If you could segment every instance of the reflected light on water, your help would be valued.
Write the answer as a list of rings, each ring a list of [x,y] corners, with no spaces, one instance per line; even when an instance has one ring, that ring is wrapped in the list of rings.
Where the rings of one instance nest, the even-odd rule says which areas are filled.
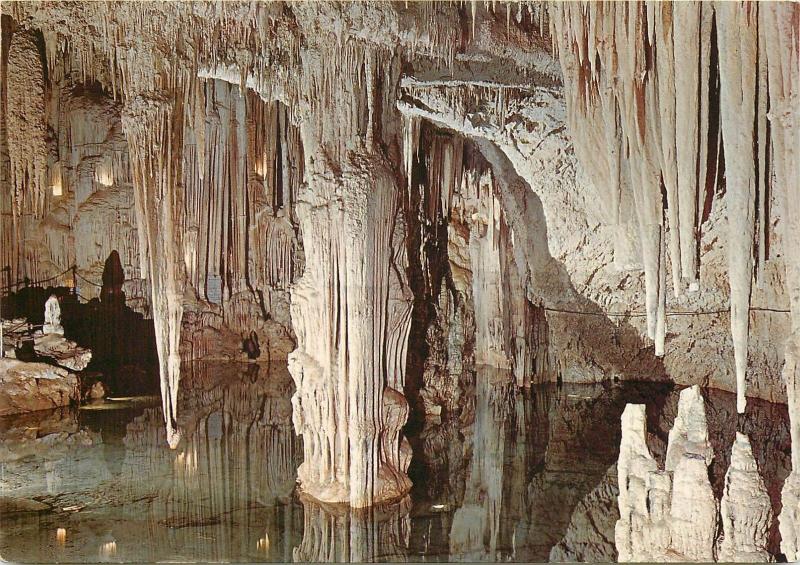
[[[175,470],[189,476],[196,474],[198,462],[197,455],[197,450],[190,447],[187,453],[185,450],[177,454],[174,465]]]

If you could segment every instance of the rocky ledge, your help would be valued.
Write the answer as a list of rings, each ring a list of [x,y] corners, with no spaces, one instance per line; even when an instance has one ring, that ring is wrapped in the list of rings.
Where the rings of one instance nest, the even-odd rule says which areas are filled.
[[[54,408],[67,405],[77,401],[79,396],[78,378],[64,369],[41,363],[27,363],[15,359],[1,358],[0,363],[0,416]]]

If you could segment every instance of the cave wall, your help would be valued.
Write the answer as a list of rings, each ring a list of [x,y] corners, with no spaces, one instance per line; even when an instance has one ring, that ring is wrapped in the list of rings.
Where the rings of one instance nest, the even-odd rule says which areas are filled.
[[[529,275],[527,287],[531,301],[544,307],[551,337],[549,348],[554,377],[581,382],[610,378],[669,379],[682,384],[700,384],[731,390],[743,389],[738,380],[729,306],[731,297],[731,244],[729,176],[726,172],[719,102],[718,49],[716,37],[703,36],[707,51],[705,79],[703,123],[695,124],[694,135],[708,138],[707,169],[695,172],[708,181],[695,185],[698,201],[692,232],[694,252],[685,250],[688,278],[667,257],[680,229],[667,200],[669,194],[660,177],[672,176],[675,156],[658,157],[652,168],[659,182],[653,199],[664,200],[664,243],[663,268],[646,266],[636,203],[639,181],[632,178],[632,158],[623,125],[613,112],[626,107],[621,86],[602,86],[615,73],[589,57],[587,43],[616,33],[608,30],[571,31],[569,18],[610,17],[608,13],[578,10],[560,24],[556,12],[542,22],[543,36],[560,46],[553,58],[564,68],[564,87],[524,79],[512,65],[505,65],[505,78],[477,81],[472,76],[500,75],[496,61],[488,62],[483,41],[497,25],[489,13],[477,17],[474,54],[466,53],[446,79],[424,67],[403,79],[403,97],[399,104],[406,118],[427,120],[476,142],[509,172],[498,176],[502,181],[517,178],[526,186],[501,191],[516,241],[527,241],[521,248]],[[754,232],[754,283],[749,294],[749,329],[746,380],[747,394],[777,401],[786,401],[783,342],[791,333],[791,284],[786,275],[794,265],[784,240],[794,222],[791,210],[796,183],[773,174],[781,157],[771,155],[772,141],[764,141],[768,165],[760,200],[752,206],[761,210]],[[658,121],[650,118],[649,125],[662,145]],[[646,69],[653,74],[658,61],[654,54]],[[768,131],[785,136],[777,125]],[[765,9],[759,17],[775,17]],[[654,104],[661,100],[653,90]]]
[[[613,378],[664,380],[736,390],[742,412],[747,394],[788,402],[796,413],[798,293],[796,168],[797,6],[792,4],[521,3],[337,3],[111,4],[18,2],[3,7],[3,123],[0,129],[4,211],[2,256],[14,277],[50,278],[88,293],[103,254],[117,247],[132,281],[126,291],[155,321],[166,424],[175,427],[181,356],[238,356],[242,340],[253,330],[264,350],[288,356],[296,382],[295,425],[311,444],[350,441],[352,458],[325,465],[326,498],[368,505],[374,484],[389,484],[386,496],[404,491],[408,451],[400,435],[414,386],[443,389],[423,367],[421,380],[406,386],[407,341],[431,329],[471,344],[469,316],[475,316],[475,361],[514,368],[520,385],[533,380],[598,381]],[[446,243],[451,282],[414,289],[413,269],[427,270],[407,238],[417,229]],[[400,203],[414,191],[414,164],[427,158],[423,221]],[[418,134],[423,119],[457,136],[443,145]],[[453,308],[441,294],[445,286],[466,319],[451,332],[440,319]],[[329,434],[331,410],[353,420]],[[436,302],[415,327],[414,306]],[[365,478],[365,492],[350,492],[349,477]],[[464,158],[464,145],[480,153],[483,164]],[[470,217],[452,218],[460,197]],[[77,262],[82,282],[62,272]],[[462,281],[452,274],[469,257]]]
[[[285,358],[294,345],[289,316],[288,286],[302,270],[302,254],[294,205],[302,174],[302,150],[297,129],[289,122],[287,109],[278,103],[266,103],[251,93],[241,97],[238,87],[212,79],[198,84],[196,96],[202,109],[185,127],[183,161],[185,172],[185,249],[187,286],[181,344],[183,359],[243,359],[242,340],[255,331],[263,353],[275,359]],[[13,212],[3,226],[4,265],[11,267],[3,278],[3,285],[30,280],[32,284],[73,287],[83,301],[100,298],[106,259],[117,250],[125,277],[123,288],[128,306],[151,318],[151,299],[143,243],[137,230],[136,203],[128,143],[122,129],[122,102],[95,83],[85,81],[66,56],[48,64],[48,72],[39,64],[41,36],[15,34],[22,45],[10,53],[13,72],[41,79],[32,91],[30,85],[11,84],[10,92],[31,92],[28,98],[10,101],[9,126],[16,131],[25,130],[34,141],[29,154],[43,154],[29,165],[34,176],[39,162],[47,162],[48,177],[33,191],[22,190],[21,172],[15,173],[6,211]],[[42,104],[28,109],[42,125],[32,132],[14,116],[29,100]],[[12,139],[9,148],[30,144],[30,139]],[[264,249],[264,253],[251,253],[253,247]],[[13,66],[34,66],[23,71]]]

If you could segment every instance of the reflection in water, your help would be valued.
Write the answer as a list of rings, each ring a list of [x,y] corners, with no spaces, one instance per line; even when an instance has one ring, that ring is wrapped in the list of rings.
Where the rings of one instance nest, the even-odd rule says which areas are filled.
[[[346,506],[323,504],[301,495],[304,515],[302,543],[294,549],[293,557],[295,562],[324,562],[405,561],[409,545],[410,519],[409,512],[411,505],[410,497],[405,497],[401,502],[367,509],[352,509]]]
[[[52,416],[42,422],[5,422],[3,462],[3,491],[21,497],[36,498],[51,507],[48,512],[4,515],[0,554],[14,561],[63,561],[248,560],[290,561],[303,516],[291,499],[299,453],[296,437],[290,424],[292,382],[284,367],[263,367],[254,384],[240,366],[201,364],[188,369],[181,402],[185,408],[180,426],[187,432],[176,451],[166,448],[160,407],[85,412]],[[33,478],[27,485],[20,478],[24,472]]]
[[[182,385],[180,428],[187,431],[175,452],[167,448],[157,399],[151,404],[124,403],[122,409],[82,411],[63,410],[0,419],[1,555],[11,561],[359,561],[478,560],[483,561],[616,560],[615,523],[620,520],[618,494],[649,510],[648,519],[678,523],[676,500],[693,500],[693,512],[705,511],[695,490],[701,487],[720,518],[714,518],[714,555],[778,555],[780,540],[776,533],[781,488],[790,468],[786,407],[753,401],[736,437],[735,396],[712,390],[678,406],[678,394],[660,385],[549,385],[518,391],[509,373],[480,367],[466,383],[458,416],[428,423],[413,439],[415,452],[410,473],[415,484],[409,497],[398,503],[361,511],[317,503],[295,493],[296,471],[303,449],[291,425],[292,382],[284,366],[197,364],[187,368]],[[622,413],[628,403],[644,405],[636,423],[636,449],[651,476],[649,486],[628,479],[618,490],[617,462],[631,445],[631,426],[620,428]],[[673,535],[660,546],[678,545],[688,552],[688,542]],[[696,425],[699,408],[705,411],[705,431]],[[698,523],[699,515],[681,515],[687,526]],[[743,492],[761,493],[739,503]],[[626,472],[628,477],[640,477],[640,470]]]
[[[458,560],[477,561],[497,561],[498,538],[503,497],[504,460],[506,425],[513,407],[513,387],[510,372],[485,367],[479,370],[476,381],[477,398],[472,444],[472,456],[463,501],[454,514],[450,534],[450,556]]]

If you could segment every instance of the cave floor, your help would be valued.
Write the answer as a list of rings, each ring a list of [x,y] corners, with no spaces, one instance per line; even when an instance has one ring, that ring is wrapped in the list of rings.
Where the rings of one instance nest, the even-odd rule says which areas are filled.
[[[415,452],[409,473],[415,485],[407,499],[366,513],[321,505],[296,492],[296,469],[302,459],[302,441],[294,435],[291,420],[292,381],[284,365],[195,364],[183,383],[179,410],[184,439],[174,452],[166,446],[158,397],[119,397],[79,408],[44,411],[0,418],[0,557],[11,562],[296,561],[615,560],[614,525],[618,518],[616,466],[620,439],[620,416],[627,403],[647,404],[648,448],[663,465],[668,432],[676,416],[678,391],[663,385],[632,383],[597,385],[543,385],[519,392],[510,385],[481,385],[480,372],[458,418],[427,424],[410,439]],[[736,428],[748,434],[777,517],[781,487],[790,470],[787,407],[751,399],[745,419],[737,418],[734,394],[705,389],[709,435],[715,452],[709,478],[719,500]],[[777,519],[773,520],[771,550],[778,554]]]

